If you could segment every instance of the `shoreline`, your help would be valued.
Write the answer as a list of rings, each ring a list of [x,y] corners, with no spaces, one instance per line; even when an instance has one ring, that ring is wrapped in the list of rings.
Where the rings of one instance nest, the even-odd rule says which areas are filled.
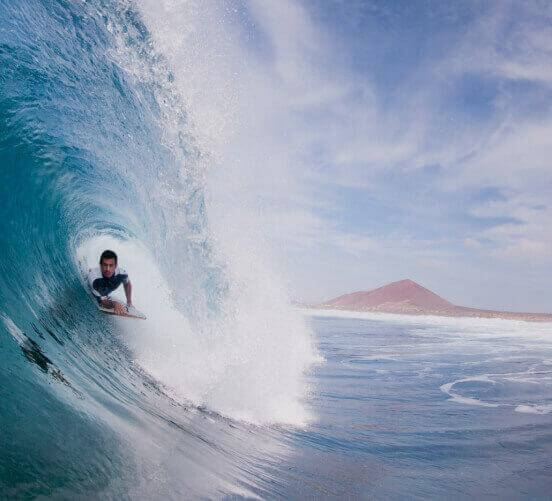
[[[480,310],[473,308],[456,307],[465,311],[465,315],[458,312],[450,311],[434,311],[389,309],[375,308],[361,309],[349,309],[332,306],[318,305],[302,305],[299,309],[311,311],[345,313],[398,315],[410,317],[418,317],[427,316],[445,318],[470,319],[499,320],[521,321],[539,324],[552,323],[552,314],[534,313],[525,313],[505,312],[489,310]]]

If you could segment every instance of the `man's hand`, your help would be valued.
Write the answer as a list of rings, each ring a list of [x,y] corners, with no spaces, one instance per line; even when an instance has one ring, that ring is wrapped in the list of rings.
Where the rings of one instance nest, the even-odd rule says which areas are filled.
[[[124,306],[121,304],[117,302],[114,302],[114,307],[113,305],[114,312],[115,314],[120,315],[127,315],[127,312]]]

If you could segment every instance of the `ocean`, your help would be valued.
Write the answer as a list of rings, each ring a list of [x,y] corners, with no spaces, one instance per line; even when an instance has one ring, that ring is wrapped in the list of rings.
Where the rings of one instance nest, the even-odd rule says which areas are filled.
[[[49,360],[42,365],[38,346],[8,321],[3,321],[12,338],[3,336],[3,346],[11,343],[12,364],[3,365],[1,489],[3,498],[26,499],[44,496],[55,499],[101,498],[144,499],[222,498],[351,499],[548,499],[551,486],[552,421],[552,343],[549,325],[500,320],[461,319],[314,311],[303,312],[315,335],[322,357],[308,377],[310,392],[305,402],[313,419],[305,425],[257,424],[227,417],[211,409],[172,398],[170,390],[142,370],[123,340],[114,331],[122,329],[124,320],[112,320],[111,335],[95,338],[96,351],[89,347],[62,372]],[[17,371],[27,370],[28,380],[23,380]]]
[[[270,256],[269,247],[251,226],[246,181],[252,170],[228,161],[230,139],[243,138],[238,95],[246,85],[233,70],[231,46],[219,31],[226,26],[209,21],[222,14],[239,23],[241,2],[188,2],[178,17],[148,1],[0,0],[0,499],[181,499],[276,498],[311,499],[546,498],[551,490],[552,413],[550,325],[497,320],[444,319],[297,310],[290,305],[288,290]],[[149,316],[147,322],[101,316],[87,290],[85,276],[106,247],[115,250],[132,281],[135,305]]]
[[[325,480],[326,497],[335,498],[385,499],[549,499],[552,487],[552,325],[493,319],[447,318],[317,311],[310,318],[326,361],[315,373],[317,392],[312,401],[319,422],[299,436],[300,441],[335,469]]]

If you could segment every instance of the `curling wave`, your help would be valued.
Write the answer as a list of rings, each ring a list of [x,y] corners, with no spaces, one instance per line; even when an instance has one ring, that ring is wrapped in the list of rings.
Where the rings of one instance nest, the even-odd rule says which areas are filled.
[[[217,154],[211,142],[202,140],[204,121],[194,119],[193,98],[175,84],[187,75],[172,71],[134,3],[103,0],[79,3],[64,1],[33,0],[22,2],[0,2],[0,149],[2,216],[0,220],[0,372],[2,379],[0,486],[4,495],[124,495],[179,497],[183,492],[257,494],[268,488],[251,465],[251,433],[262,433],[266,447],[255,454],[285,454],[284,447],[255,425],[277,423],[302,425],[310,419],[306,400],[308,391],[305,375],[318,358],[305,322],[289,307],[285,289],[246,236],[243,243],[225,241],[209,221],[209,168]],[[135,303],[150,316],[144,323],[101,317],[89,297],[81,274],[95,265],[100,251],[107,247],[117,250],[134,283]]]

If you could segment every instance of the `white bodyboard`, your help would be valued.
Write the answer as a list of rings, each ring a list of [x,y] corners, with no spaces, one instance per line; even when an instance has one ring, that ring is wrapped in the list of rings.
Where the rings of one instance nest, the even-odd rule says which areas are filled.
[[[100,305],[98,305],[99,310],[104,313],[117,316],[121,318],[125,318],[148,319],[145,315],[134,307],[132,306],[123,305],[124,309],[125,309],[126,313],[122,315],[119,315],[115,313],[114,309],[110,308],[106,308]]]

